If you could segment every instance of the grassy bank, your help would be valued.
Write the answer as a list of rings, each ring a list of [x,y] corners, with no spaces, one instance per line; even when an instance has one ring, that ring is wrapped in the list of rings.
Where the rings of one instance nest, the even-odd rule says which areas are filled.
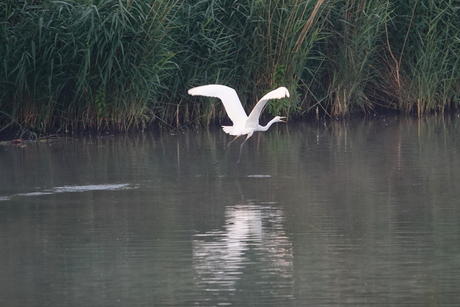
[[[188,0],[140,1],[91,0],[49,1],[6,0],[0,3],[0,128],[26,132],[143,129],[152,124],[173,127],[194,124],[206,124],[224,119],[225,112],[219,103],[186,95],[186,89],[198,85],[212,83],[226,84],[237,89],[243,102],[249,107],[264,93],[281,85],[288,87],[293,94],[290,98],[268,104],[268,113],[300,118],[314,113],[322,116],[341,117],[358,112],[366,113],[389,110],[422,114],[459,108],[460,94],[460,43],[458,11],[453,1],[301,0],[232,1],[220,0],[192,1]]]

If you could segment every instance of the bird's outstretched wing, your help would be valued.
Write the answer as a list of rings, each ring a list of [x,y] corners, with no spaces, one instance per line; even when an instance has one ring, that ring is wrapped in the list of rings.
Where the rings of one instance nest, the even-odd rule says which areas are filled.
[[[188,93],[193,96],[201,96],[214,97],[219,98],[222,102],[224,106],[228,116],[232,121],[234,125],[246,121],[247,115],[243,108],[241,103],[235,90],[229,87],[222,85],[215,84],[211,84],[193,88],[188,90]]]
[[[255,106],[251,112],[249,116],[247,121],[247,125],[256,126],[257,126],[259,122],[258,121],[262,111],[268,100],[273,99],[279,99],[290,96],[288,89],[284,87],[280,87],[268,93],[261,98]]]

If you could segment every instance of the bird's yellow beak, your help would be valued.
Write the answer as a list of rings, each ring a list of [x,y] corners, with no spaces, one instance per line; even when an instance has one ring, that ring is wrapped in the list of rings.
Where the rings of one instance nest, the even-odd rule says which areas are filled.
[[[285,117],[279,117],[281,118],[281,122],[286,123],[287,123],[285,119],[287,118]]]

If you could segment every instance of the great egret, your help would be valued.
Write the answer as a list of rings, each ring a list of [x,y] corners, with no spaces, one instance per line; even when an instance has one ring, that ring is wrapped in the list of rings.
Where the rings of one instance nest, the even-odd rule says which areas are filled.
[[[268,93],[261,98],[248,116],[244,110],[242,105],[235,90],[227,86],[215,84],[211,84],[193,88],[188,90],[188,93],[193,96],[203,96],[219,98],[222,102],[229,117],[233,123],[233,126],[222,126],[223,130],[228,134],[236,136],[226,147],[224,151],[239,137],[242,135],[247,135],[247,136],[240,146],[239,159],[238,157],[237,165],[240,161],[242,148],[245,142],[252,136],[255,131],[267,131],[271,125],[277,122],[284,122],[285,117],[276,116],[264,126],[259,125],[259,118],[264,107],[269,99],[278,99],[290,96],[286,87],[280,87]],[[218,160],[214,163],[217,164]]]

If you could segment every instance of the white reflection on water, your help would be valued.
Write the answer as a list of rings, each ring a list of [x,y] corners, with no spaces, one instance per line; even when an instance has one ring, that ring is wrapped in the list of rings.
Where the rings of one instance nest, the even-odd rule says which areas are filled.
[[[292,280],[292,269],[293,265],[292,244],[283,229],[283,213],[281,209],[251,204],[239,204],[226,208],[226,221],[224,230],[216,230],[194,235],[193,244],[193,263],[197,276],[196,280],[197,286],[203,290],[218,293],[218,291],[245,291],[246,285],[258,283],[259,288],[270,287],[269,280],[278,279]],[[271,294],[287,297],[291,296],[290,290],[282,289],[277,293]]]
[[[247,175],[248,178],[270,178],[271,176],[271,175],[255,174],[253,175]]]
[[[55,187],[51,189],[45,189],[41,191],[31,192],[25,193],[21,193],[10,196],[1,196],[0,201],[5,200],[9,200],[13,197],[18,196],[33,196],[46,195],[60,193],[76,192],[97,191],[122,190],[129,189],[137,188],[138,187],[125,183],[120,184],[111,184],[89,185],[71,186],[67,186]]]
[[[108,184],[94,185],[72,186],[68,186],[56,187],[52,190],[57,193],[74,192],[94,191],[103,190],[115,190],[126,189],[130,188],[130,184],[123,183],[121,184]]]

